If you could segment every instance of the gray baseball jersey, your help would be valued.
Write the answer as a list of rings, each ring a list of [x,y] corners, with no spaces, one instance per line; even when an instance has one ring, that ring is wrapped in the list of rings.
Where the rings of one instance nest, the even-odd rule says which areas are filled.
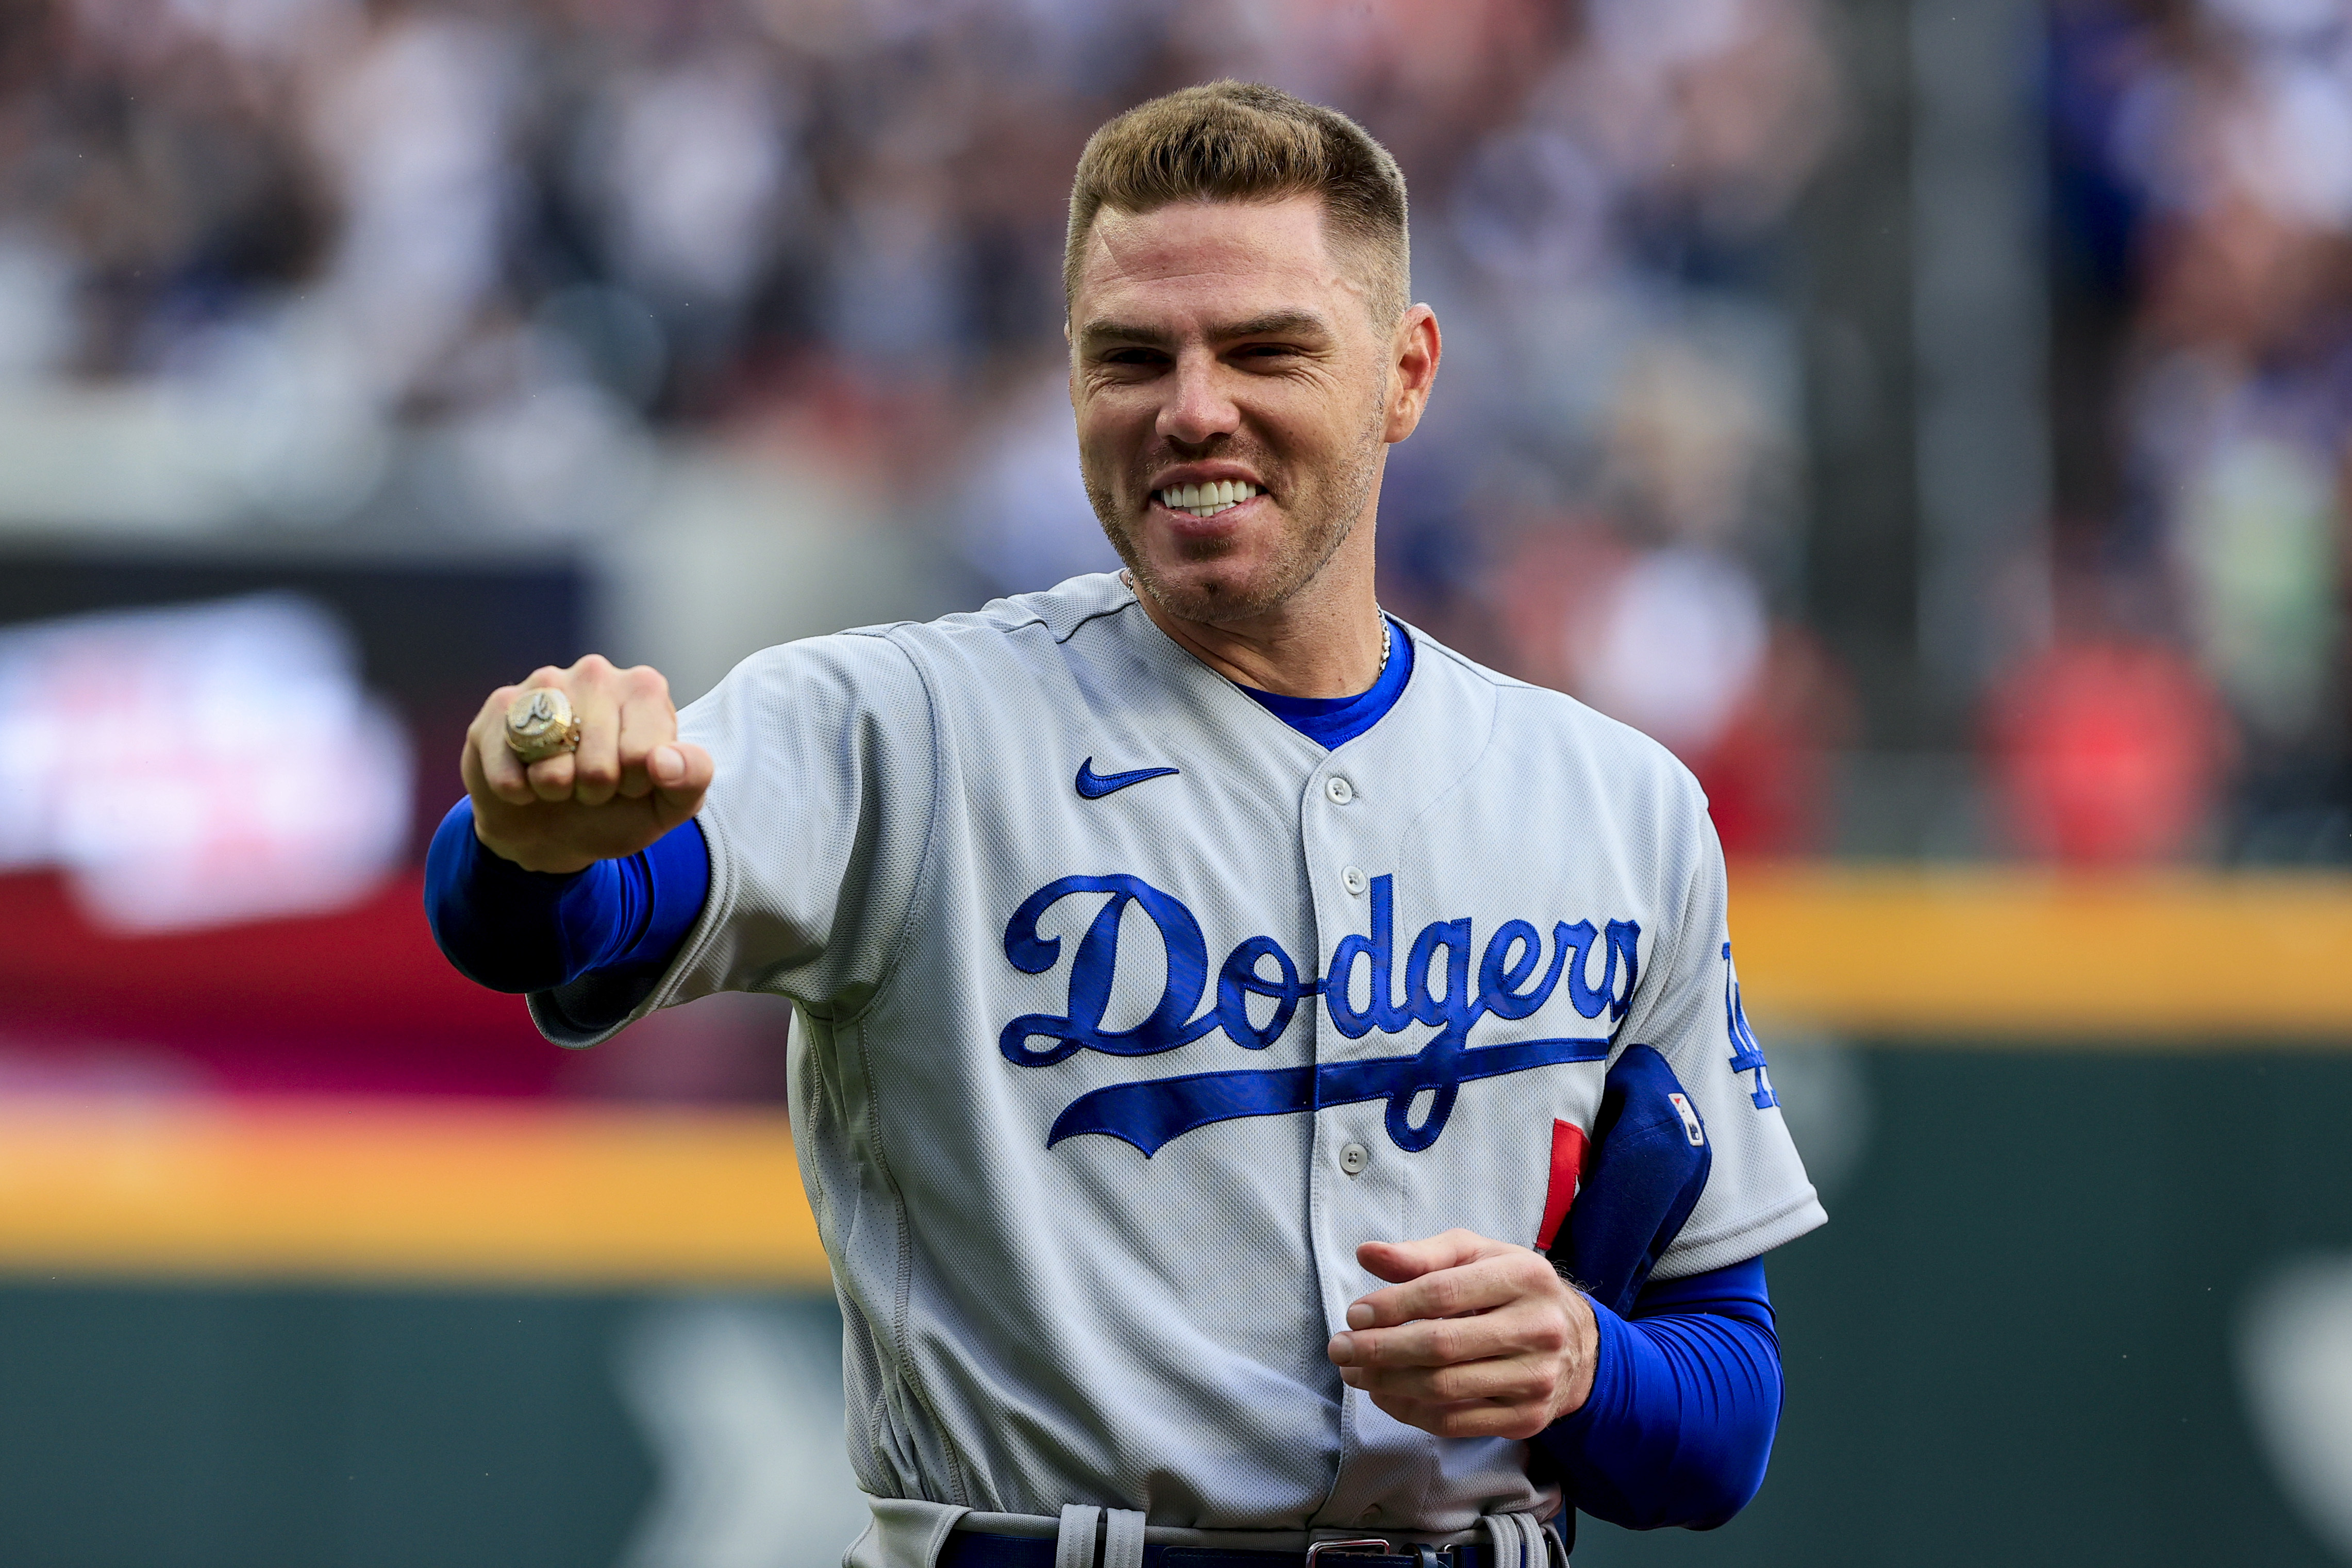
[[[1646,1042],[1671,1063],[1713,1142],[1711,1179],[1656,1277],[1681,1277],[1748,1258],[1822,1222],[1736,1002],[1720,856],[1694,780],[1659,745],[1564,697],[1491,672],[1416,634],[1411,683],[1379,724],[1333,751],[1303,736],[1170,641],[1116,576],[1096,575],[933,623],[871,628],[765,650],[682,714],[681,731],[714,753],[718,777],[699,817],[712,857],[708,907],[642,1012],[724,989],[772,991],[796,1005],[790,1111],[845,1319],[851,1459],[869,1493],[1046,1516],[1073,1502],[1146,1510],[1154,1524],[1272,1529],[1326,1524],[1464,1530],[1484,1513],[1551,1511],[1517,1441],[1438,1438],[1393,1420],[1341,1383],[1324,1349],[1351,1300],[1381,1284],[1356,1264],[1359,1242],[1423,1237],[1454,1226],[1532,1245],[1545,1209],[1555,1122],[1591,1127],[1612,1051]],[[566,1045],[604,1037],[572,1026],[562,992],[532,998],[542,1030]]]

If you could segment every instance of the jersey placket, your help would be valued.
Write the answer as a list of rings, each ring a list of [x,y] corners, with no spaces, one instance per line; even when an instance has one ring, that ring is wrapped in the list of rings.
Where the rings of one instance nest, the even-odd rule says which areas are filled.
[[[1360,1268],[1354,1252],[1361,1241],[1402,1239],[1408,1185],[1407,1155],[1385,1131],[1386,1101],[1378,1099],[1328,1105],[1318,1091],[1309,1152],[1309,1219],[1328,1331],[1343,1328],[1348,1305],[1381,1283]],[[1308,778],[1300,802],[1301,833],[1317,926],[1315,953],[1327,984],[1338,985],[1332,958],[1348,937],[1371,935],[1375,883],[1395,858],[1395,828],[1377,786],[1368,791],[1348,761],[1361,754],[1345,748],[1328,756]],[[1410,1450],[1367,1439],[1364,1424],[1391,1425],[1360,1394],[1342,1390],[1339,1470],[1326,1509],[1326,1521],[1372,1522],[1351,1500],[1412,1488],[1418,1461]],[[1410,1048],[1408,1039],[1374,1027],[1351,1039],[1337,1026],[1328,995],[1313,1013],[1312,1059],[1321,1083],[1335,1065],[1394,1055]],[[1381,983],[1378,966],[1358,963],[1349,971],[1371,970],[1370,985]]]

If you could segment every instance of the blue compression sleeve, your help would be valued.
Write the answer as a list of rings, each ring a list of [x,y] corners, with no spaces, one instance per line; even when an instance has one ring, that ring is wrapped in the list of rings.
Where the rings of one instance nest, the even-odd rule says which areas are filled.
[[[700,913],[710,886],[708,852],[701,830],[690,818],[646,850],[564,876],[526,871],[488,850],[474,834],[471,801],[463,799],[444,817],[428,851],[425,897],[430,924],[443,952],[461,973],[488,988],[515,993],[551,989],[599,970],[656,973],[670,963]]]
[[[1646,1286],[1637,1297],[1631,1321],[1595,1304],[1600,1338],[1593,1388],[1586,1405],[1540,1435],[1535,1442],[1559,1468],[1574,1506],[1596,1518],[1631,1529],[1714,1528],[1736,1515],[1761,1485],[1781,1404],[1783,1378],[1761,1258],[1695,1277]]]

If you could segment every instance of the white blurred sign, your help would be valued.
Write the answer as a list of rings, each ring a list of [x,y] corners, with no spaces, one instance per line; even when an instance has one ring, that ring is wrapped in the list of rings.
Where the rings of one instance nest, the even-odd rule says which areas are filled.
[[[399,723],[361,689],[348,637],[331,616],[299,597],[267,595],[188,607],[103,614],[0,631],[0,870],[58,867],[94,919],[119,929],[152,931],[322,910],[366,897],[400,861],[410,823],[413,758]]]
[[[846,1458],[840,1341],[829,1323],[746,1300],[670,1300],[650,1308],[633,1323],[618,1348],[618,1381],[624,1399],[646,1429],[659,1465],[656,1489],[620,1559],[622,1568],[835,1568],[870,1517]]]
[[[2309,1525],[2346,1560],[2352,1563],[2352,1256],[2314,1253],[2285,1259],[2251,1290],[2242,1309],[2238,1350],[2242,1389],[2284,1489]]]

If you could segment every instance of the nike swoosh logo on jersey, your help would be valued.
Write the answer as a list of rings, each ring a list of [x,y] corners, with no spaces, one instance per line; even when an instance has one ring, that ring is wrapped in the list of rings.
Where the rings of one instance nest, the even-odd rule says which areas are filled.
[[[1176,775],[1180,770],[1172,767],[1148,768],[1107,774],[1097,774],[1092,768],[1092,759],[1090,755],[1082,763],[1076,776],[1076,788],[1079,795],[1089,800],[1098,799],[1128,787],[1157,777]]]

